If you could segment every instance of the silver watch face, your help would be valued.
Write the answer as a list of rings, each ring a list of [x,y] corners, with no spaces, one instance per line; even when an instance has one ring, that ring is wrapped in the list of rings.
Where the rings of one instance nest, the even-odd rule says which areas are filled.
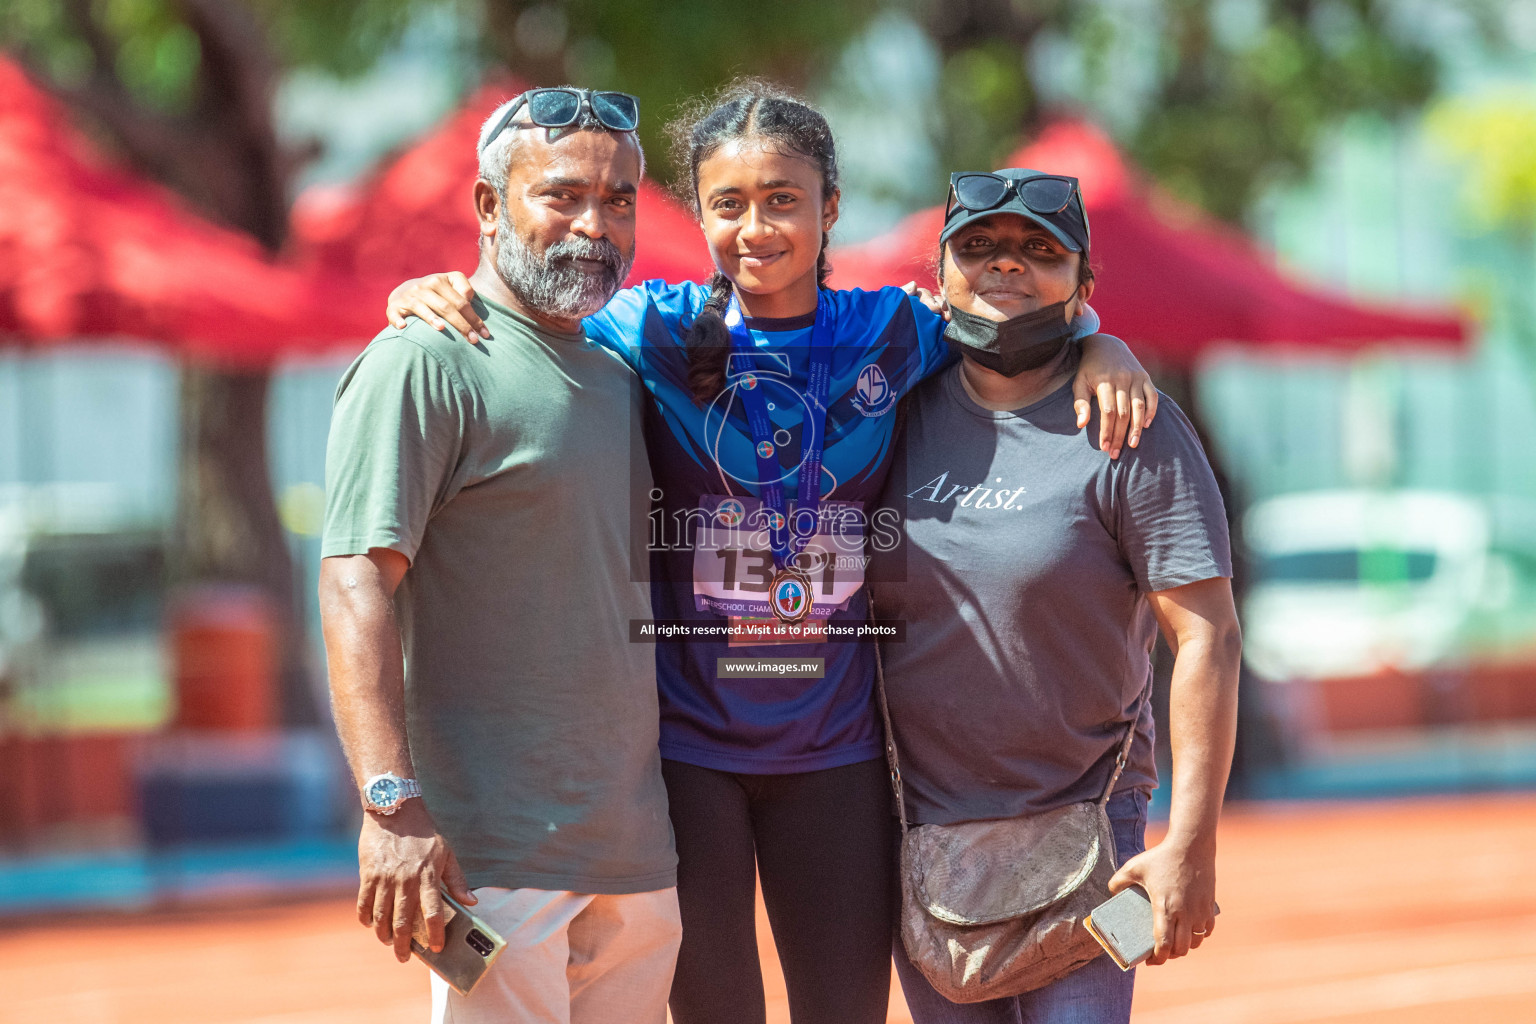
[[[401,800],[401,785],[399,779],[388,777],[383,777],[374,780],[367,788],[367,797],[371,805],[378,807],[392,807]]]

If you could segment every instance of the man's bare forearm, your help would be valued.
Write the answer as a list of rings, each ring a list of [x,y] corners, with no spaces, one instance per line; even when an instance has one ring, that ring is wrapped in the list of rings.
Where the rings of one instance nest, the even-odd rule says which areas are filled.
[[[403,653],[391,597],[404,568],[376,555],[323,559],[320,582],[320,609],[328,662],[333,713],[348,764],[359,787],[372,776],[386,771],[414,778],[405,725]],[[402,563],[404,557],[388,552]]]
[[[360,790],[368,778],[385,771],[413,778],[404,711],[404,660],[391,597],[409,565],[402,554],[375,548],[368,554],[323,559],[321,568],[320,606],[327,653],[334,718],[351,769]],[[476,902],[457,860],[420,799],[408,799],[390,815],[364,814],[359,840],[360,882],[357,909],[360,922],[373,928],[380,941],[391,946],[401,963],[409,958],[411,936],[418,921],[425,921],[430,948],[440,951],[444,940],[444,906],[437,887],[441,884],[463,903]]]

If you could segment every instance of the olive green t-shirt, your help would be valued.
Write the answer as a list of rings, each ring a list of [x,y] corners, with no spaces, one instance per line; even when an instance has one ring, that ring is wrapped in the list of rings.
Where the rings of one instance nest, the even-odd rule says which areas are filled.
[[[644,525],[651,480],[641,437],[638,380],[616,356],[579,335],[553,334],[511,311],[475,300],[494,337],[471,345],[454,332],[435,332],[417,318],[377,336],[344,374],[337,390],[328,446],[324,557],[392,548],[412,561],[394,600],[406,654],[406,730],[427,808],[456,853],[471,885],[621,894],[674,886],[675,858],[659,761],[657,695],[652,647],[629,643],[629,621],[650,618],[649,588],[631,560],[644,558]]]

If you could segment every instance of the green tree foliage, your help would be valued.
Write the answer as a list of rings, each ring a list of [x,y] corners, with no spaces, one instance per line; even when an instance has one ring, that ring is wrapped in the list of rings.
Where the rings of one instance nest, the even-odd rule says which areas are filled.
[[[255,63],[273,70],[311,66],[340,74],[364,71],[425,11],[447,12],[465,25],[466,62],[490,70],[505,69],[534,84],[576,83],[635,91],[647,111],[642,134],[657,172],[669,172],[663,127],[681,104],[740,74],[761,75],[802,89],[819,81],[849,41],[881,7],[907,10],[933,39],[942,59],[938,145],[943,166],[991,166],[1052,111],[1081,110],[1108,124],[1137,160],[1164,184],[1222,217],[1237,221],[1259,191],[1272,182],[1305,173],[1320,132],[1350,113],[1366,111],[1392,116],[1417,109],[1433,94],[1437,82],[1436,41],[1421,0],[885,0],[782,0],[770,6],[701,0],[96,0],[11,0],[0,13],[0,44],[26,53],[49,78],[106,121],[104,94],[163,118],[161,129],[206,133],[213,109],[228,96],[211,74],[227,75],[231,64],[209,48],[229,49],[232,36]],[[213,202],[205,182],[178,179],[151,146],[120,139],[144,166],[228,220],[227,206]],[[1457,9],[1486,25],[1489,39],[1496,37],[1497,0],[1435,0],[1432,7]],[[249,29],[213,33],[225,41],[211,44],[210,23],[248,24]],[[280,154],[284,174],[307,154]]]
[[[1536,280],[1536,88],[1507,85],[1471,95],[1448,98],[1433,105],[1425,122],[1430,140],[1459,168],[1463,179],[1460,199],[1468,230],[1489,232],[1481,247],[1483,271],[1473,279],[1473,293],[1482,295],[1493,310],[1500,310],[1508,331],[1536,369],[1536,297],[1531,286]]]
[[[1225,219],[1237,221],[1266,184],[1305,173],[1320,133],[1352,112],[1373,112],[1391,117],[1420,108],[1438,84],[1435,41],[1418,20],[1424,6],[1397,0],[914,0],[913,9],[943,54],[944,152],[949,166],[994,166],[1017,138],[1054,110],[1080,110],[1106,122],[1138,162],[1163,184]],[[1498,7],[1492,0],[1441,0],[1482,23],[1491,40]]]
[[[741,74],[764,77],[794,88],[804,88],[827,70],[847,43],[881,6],[874,0],[775,0],[773,4],[722,3],[717,0],[572,0],[534,3],[484,0],[479,45],[489,66],[504,67],[537,86],[569,83],[624,90],[639,96],[645,114],[640,133],[653,167],[664,176],[672,170],[665,127],[687,103]]]
[[[0,46],[21,54],[41,77],[100,121],[141,167],[187,194],[210,214],[251,230],[251,220],[228,216],[227,196],[213,196],[205,174],[178,171],[177,160],[154,155],[168,137],[190,142],[216,131],[237,105],[220,80],[236,74],[252,81],[239,121],[252,127],[259,101],[269,106],[276,75],[287,69],[313,68],[344,76],[365,71],[425,13],[449,13],[464,24],[468,82],[484,72],[508,72],[533,85],[578,84],[631,91],[640,97],[645,114],[641,135],[657,171],[669,169],[664,126],[686,101],[711,91],[737,75],[752,74],[802,88],[823,72],[879,5],[876,0],[780,0],[769,7],[701,0],[324,0],[10,0],[0,12]],[[283,182],[308,153],[274,153],[274,168]],[[277,244],[281,235],[270,227],[257,236]]]
[[[272,98],[281,73],[291,67],[318,66],[341,74],[363,70],[396,38],[427,0],[171,0],[10,0],[0,8],[0,45],[26,62],[36,77],[73,104],[140,169],[182,193],[210,217],[246,231],[275,251],[286,233],[288,185],[292,172],[309,154],[282,150],[272,126]]]
[[[1464,203],[1478,226],[1511,230],[1529,236],[1536,235],[1536,89],[1507,87],[1476,95],[1449,99],[1434,105],[1426,121],[1430,136],[1465,172]]]

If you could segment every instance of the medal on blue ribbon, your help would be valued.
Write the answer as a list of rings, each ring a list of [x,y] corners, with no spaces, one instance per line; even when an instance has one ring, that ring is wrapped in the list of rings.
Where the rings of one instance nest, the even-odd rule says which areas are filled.
[[[822,483],[822,466],[834,327],[832,305],[825,291],[820,291],[811,339],[808,378],[804,397],[807,408],[803,425],[795,514],[790,517],[782,482],[783,473],[773,441],[774,429],[762,390],[755,387],[754,345],[734,294],[731,298],[724,318],[732,338],[731,368],[738,381],[737,393],[746,414],[757,460],[761,499],[767,510],[770,544],[776,570],[767,595],[774,615],[782,622],[797,623],[809,616],[815,600],[811,577],[796,565],[797,558],[819,526]]]

